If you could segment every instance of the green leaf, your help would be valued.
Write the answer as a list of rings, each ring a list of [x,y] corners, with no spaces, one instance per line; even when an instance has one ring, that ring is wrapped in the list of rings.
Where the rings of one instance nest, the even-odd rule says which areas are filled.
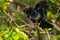
[[[7,10],[8,6],[10,3],[9,2],[5,2],[2,6],[3,9],[6,10]]]
[[[5,39],[9,37],[8,33],[7,35],[6,33],[4,36]]]
[[[17,28],[15,28],[16,32],[19,32],[19,29]]]
[[[0,7],[4,4],[5,0],[0,0]]]
[[[36,30],[34,34],[35,37],[38,37],[38,31]]]
[[[13,40],[12,37],[8,37],[10,38],[4,39],[7,40]]]
[[[0,40],[3,40],[1,36],[0,35]]]
[[[51,11],[48,11],[47,13],[47,17],[50,18],[54,19],[55,18],[58,16]]]
[[[19,35],[20,33],[20,38],[23,38],[24,40],[28,40],[28,37],[24,32],[20,31]]]
[[[60,40],[60,35],[56,35],[56,39],[59,40]]]
[[[50,2],[54,3],[56,0],[50,0]]]
[[[18,40],[19,39],[19,35],[17,34],[14,36],[13,37],[14,40]]]

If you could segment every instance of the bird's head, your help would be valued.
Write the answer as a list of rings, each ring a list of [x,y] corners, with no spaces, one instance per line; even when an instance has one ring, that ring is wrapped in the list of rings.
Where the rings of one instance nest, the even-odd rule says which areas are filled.
[[[30,14],[31,10],[30,6],[26,6],[23,11],[24,13],[29,14]]]

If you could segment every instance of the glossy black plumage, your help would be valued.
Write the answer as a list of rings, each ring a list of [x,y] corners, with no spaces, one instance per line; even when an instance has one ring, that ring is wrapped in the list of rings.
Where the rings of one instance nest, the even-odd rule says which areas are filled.
[[[32,20],[31,21],[35,23],[37,17],[38,21],[39,24],[40,22],[40,27],[44,28],[42,29],[47,28],[54,28],[52,27],[54,26],[49,23],[43,18],[42,17],[39,12],[38,12],[32,8],[30,6],[28,11],[26,8],[24,11],[24,13],[28,14],[28,18]]]
[[[40,13],[35,10],[31,7],[27,8],[30,10],[25,9],[24,11],[27,15],[28,13],[28,18],[32,20],[31,21],[35,23],[35,22],[37,19],[39,23],[41,19],[42,19]]]
[[[42,18],[45,18],[47,13],[47,10],[49,6],[49,3],[46,1],[39,1],[41,2],[37,3],[34,9],[35,10],[41,14]]]
[[[49,23],[45,20],[45,17],[47,13],[48,5],[45,4],[49,4],[45,1],[41,1],[43,2],[39,2],[34,9],[31,7],[27,7],[24,9],[24,13],[26,13],[27,14],[29,19],[31,19],[31,21],[35,23],[37,18],[38,22],[39,24],[40,22],[40,27],[45,28],[53,28],[53,25]]]
[[[44,19],[42,21],[41,19],[40,27],[44,28],[42,29],[47,28],[53,28],[53,25],[49,23]]]

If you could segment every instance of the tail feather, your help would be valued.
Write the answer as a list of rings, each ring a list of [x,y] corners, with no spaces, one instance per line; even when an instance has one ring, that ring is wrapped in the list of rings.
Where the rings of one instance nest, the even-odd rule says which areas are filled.
[[[53,28],[53,25],[46,21],[47,20],[42,20],[40,24],[40,27],[45,28]]]

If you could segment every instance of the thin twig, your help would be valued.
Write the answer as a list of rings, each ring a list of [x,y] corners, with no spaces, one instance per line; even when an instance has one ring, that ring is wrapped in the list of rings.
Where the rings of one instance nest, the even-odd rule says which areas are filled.
[[[16,4],[21,6],[24,7],[29,6],[27,4],[23,4],[15,1],[6,0],[6,2],[8,2]]]
[[[48,40],[51,40],[51,38],[49,33],[46,29],[47,37],[48,35]]]
[[[3,11],[10,19],[14,25],[18,27],[19,26],[15,21],[14,23],[13,19],[11,15],[8,14],[10,13],[7,13],[4,9]]]

